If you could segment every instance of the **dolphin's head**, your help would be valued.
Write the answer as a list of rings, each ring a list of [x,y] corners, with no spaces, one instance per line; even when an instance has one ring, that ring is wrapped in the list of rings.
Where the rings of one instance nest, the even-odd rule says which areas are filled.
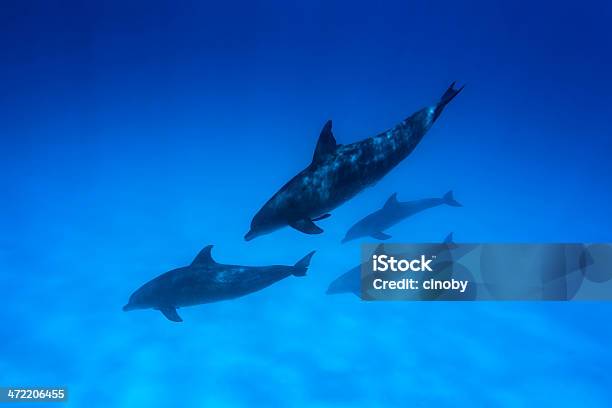
[[[356,238],[354,238],[349,236],[348,232],[345,237],[341,240],[342,245],[343,244],[352,240]]]
[[[331,295],[335,294],[352,293],[356,294],[360,293],[361,287],[361,272],[362,266],[360,265],[353,268],[341,275],[333,281],[331,282],[326,291],[326,294]]]
[[[344,283],[341,279],[337,279],[332,282],[331,282],[326,291],[326,294],[331,295],[333,294],[337,294],[346,293],[347,291],[345,287]]]
[[[345,236],[342,240],[341,243],[345,243],[356,239],[364,235],[354,226],[348,230]]]
[[[123,311],[130,311],[140,309],[144,309],[151,308],[155,306],[153,301],[154,297],[148,285],[144,285],[144,286],[135,291],[130,297],[128,303],[123,307]]]
[[[259,236],[268,234],[288,224],[278,215],[277,207],[270,202],[268,202],[261,208],[253,218],[250,226],[250,230],[244,235],[244,240],[249,241]]]

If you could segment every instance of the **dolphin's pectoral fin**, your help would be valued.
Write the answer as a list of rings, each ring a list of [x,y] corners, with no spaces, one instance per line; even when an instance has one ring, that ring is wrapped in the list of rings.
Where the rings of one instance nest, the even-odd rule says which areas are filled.
[[[301,220],[294,221],[289,224],[290,226],[299,231],[308,234],[319,234],[323,232],[323,230],[315,224],[312,220],[308,219],[299,219]]]
[[[327,213],[312,219],[313,222],[316,221],[322,220],[330,217],[332,215],[328,213]]]
[[[166,308],[161,308],[159,309],[164,316],[169,320],[175,322],[183,322],[182,318],[178,315],[176,308],[168,307]]]
[[[373,253],[373,255],[381,255],[385,254],[385,245],[381,243],[375,249]]]
[[[373,238],[380,240],[386,240],[391,238],[391,236],[382,232],[377,232],[370,234]]]

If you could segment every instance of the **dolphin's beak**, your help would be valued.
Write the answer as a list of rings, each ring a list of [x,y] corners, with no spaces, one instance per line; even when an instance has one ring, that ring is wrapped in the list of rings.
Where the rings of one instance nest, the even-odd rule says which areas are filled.
[[[245,234],[244,239],[247,241],[249,241],[253,239],[258,235],[251,229]]]
[[[347,237],[344,237],[341,242],[343,244],[351,240]]]
[[[129,304],[127,304],[122,308],[124,312],[130,311],[134,309],[133,305],[132,305],[128,303]]]

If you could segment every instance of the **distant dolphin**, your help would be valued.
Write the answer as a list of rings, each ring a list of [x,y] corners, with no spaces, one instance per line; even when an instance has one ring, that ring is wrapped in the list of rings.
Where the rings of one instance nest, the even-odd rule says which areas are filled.
[[[211,255],[212,245],[208,245],[201,251],[190,265],[169,271],[155,278],[142,286],[131,295],[128,304],[123,307],[124,311],[150,308],[160,310],[169,321],[182,322],[176,308],[214,302],[240,297],[260,290],[291,275],[298,276],[305,276],[310,261],[315,251],[310,252],[293,266],[271,266],[255,267],[221,264],[214,261]]]
[[[404,202],[397,201],[397,193],[392,194],[381,209],[374,212],[363,218],[352,226],[348,231],[342,242],[343,243],[362,237],[369,236],[381,240],[386,240],[392,237],[384,232],[382,232],[404,219],[424,210],[441,205],[447,205],[457,207],[463,206],[453,198],[453,191],[448,191],[442,198],[433,198]]]
[[[455,89],[453,82],[437,104],[420,110],[391,129],[371,138],[347,145],[338,145],[332,133],[332,122],[328,121],[322,130],[310,165],[294,177],[269,199],[253,218],[250,229],[244,237],[248,241],[288,225],[306,234],[319,234],[324,231],[313,222],[329,217],[329,212],[348,200],[367,187],[377,182],[411,153],[442,112],[444,108],[463,88]]]

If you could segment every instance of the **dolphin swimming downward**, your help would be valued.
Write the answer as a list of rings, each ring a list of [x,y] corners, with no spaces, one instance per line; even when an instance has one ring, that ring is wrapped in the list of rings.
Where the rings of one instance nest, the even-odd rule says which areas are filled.
[[[279,265],[255,267],[221,264],[214,261],[211,255],[212,245],[208,245],[200,252],[189,266],[178,268],[165,273],[155,278],[142,286],[131,295],[128,303],[123,307],[124,311],[150,308],[160,310],[165,317],[174,322],[183,322],[176,309],[180,307],[196,305],[235,298],[258,291],[291,275],[298,276],[305,276],[315,250],[309,253],[292,266],[285,266]]]
[[[319,234],[324,231],[313,222],[329,217],[329,212],[353,197],[365,188],[377,182],[412,152],[440,115],[444,108],[463,88],[455,89],[453,82],[436,105],[421,109],[394,127],[376,136],[349,145],[338,145],[332,133],[332,122],[328,121],[323,128],[319,137],[312,161],[309,166],[294,177],[269,199],[253,218],[250,229],[244,237],[248,241],[288,225],[306,234]]]
[[[397,201],[397,192],[391,195],[382,208],[366,216],[352,226],[348,231],[342,242],[343,243],[362,237],[369,236],[381,240],[388,240],[391,236],[382,232],[404,219],[424,210],[441,205],[447,205],[457,207],[463,206],[454,199],[452,191],[448,191],[442,198],[433,198],[404,202]]]

